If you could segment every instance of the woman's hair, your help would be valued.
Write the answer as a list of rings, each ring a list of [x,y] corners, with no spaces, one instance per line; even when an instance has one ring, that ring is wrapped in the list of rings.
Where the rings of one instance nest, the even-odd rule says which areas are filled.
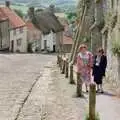
[[[102,52],[100,53],[104,54],[104,49],[103,48],[99,48],[98,51],[98,52]]]
[[[87,45],[83,44],[82,43],[79,47],[79,50],[83,49],[81,48],[86,48],[87,50]]]

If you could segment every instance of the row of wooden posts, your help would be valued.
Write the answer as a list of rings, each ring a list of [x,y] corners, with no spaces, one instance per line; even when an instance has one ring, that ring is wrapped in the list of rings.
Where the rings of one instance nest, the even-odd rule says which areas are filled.
[[[57,63],[59,66],[61,73],[61,74],[65,74],[65,78],[68,78],[69,77],[70,84],[75,84],[75,82],[73,76],[74,72],[73,69],[73,65],[70,65],[68,61],[68,58],[61,56],[58,55],[57,58]],[[91,83],[90,85],[89,98],[89,120],[95,120],[96,112],[95,107],[96,109],[96,88],[95,84]],[[76,93],[78,97],[82,97],[83,96],[82,89],[82,80],[80,79],[80,75],[77,71],[76,75],[77,74]]]

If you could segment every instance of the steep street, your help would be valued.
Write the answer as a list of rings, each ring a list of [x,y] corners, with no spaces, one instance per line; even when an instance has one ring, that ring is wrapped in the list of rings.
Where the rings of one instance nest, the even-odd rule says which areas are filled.
[[[77,98],[76,95],[76,85],[70,85],[68,79],[65,79],[64,75],[61,75],[59,70],[56,64],[56,56],[54,55],[28,54],[1,54],[0,57],[1,57],[0,62],[0,96],[0,120],[84,120],[85,114],[87,113],[88,105],[88,93],[84,93],[85,98]],[[120,116],[120,112],[119,111],[120,107],[120,103],[119,100],[109,89],[105,88],[105,92],[103,95],[99,94],[97,94],[97,113],[98,111],[101,119],[102,120],[119,120]]]
[[[0,120],[17,120],[17,116],[18,117],[21,110],[28,98],[35,84],[41,76],[43,71],[44,71],[44,66],[45,66],[52,61],[55,61],[55,57],[36,54],[31,55],[27,54],[21,55],[23,54],[13,54],[9,55],[5,54],[1,54],[0,57]]]

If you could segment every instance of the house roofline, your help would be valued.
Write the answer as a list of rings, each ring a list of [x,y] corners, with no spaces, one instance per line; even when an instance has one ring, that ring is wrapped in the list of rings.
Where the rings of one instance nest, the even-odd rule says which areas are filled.
[[[3,19],[2,20],[1,18],[0,23],[5,21],[9,21],[9,19],[7,18]]]
[[[14,27],[10,28],[10,30],[13,30],[24,27],[28,27],[26,25],[22,25],[24,26]]]

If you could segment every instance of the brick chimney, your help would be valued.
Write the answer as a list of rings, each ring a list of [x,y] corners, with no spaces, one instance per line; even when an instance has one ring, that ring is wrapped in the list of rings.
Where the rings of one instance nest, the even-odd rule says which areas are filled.
[[[10,8],[10,1],[6,1],[5,3],[6,7]]]
[[[30,7],[28,11],[28,15],[31,20],[34,16],[34,7]]]

